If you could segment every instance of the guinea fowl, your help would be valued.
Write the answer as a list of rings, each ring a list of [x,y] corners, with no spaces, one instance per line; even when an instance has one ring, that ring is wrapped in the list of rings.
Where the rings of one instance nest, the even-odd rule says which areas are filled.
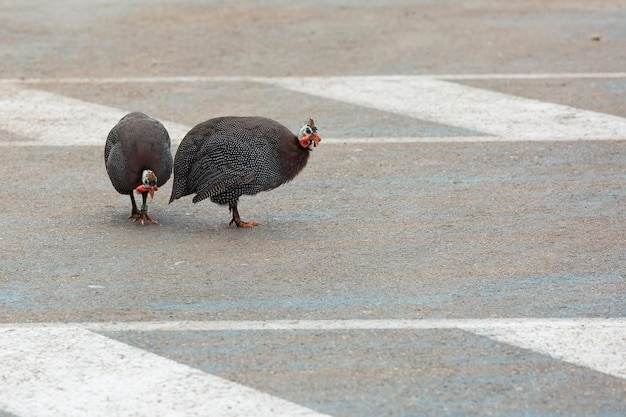
[[[249,228],[260,225],[255,221],[245,222],[241,220],[237,207],[240,195],[253,195],[259,192],[273,189],[293,179],[306,165],[310,152],[321,140],[317,133],[317,129],[312,119],[300,129],[297,137],[279,122],[263,117],[240,117],[230,116],[211,119],[197,125],[187,133],[177,150],[174,165],[174,182],[170,202],[195,192],[193,204],[208,198],[215,203],[222,205],[228,204],[232,217],[230,225]]]
[[[132,206],[131,217],[135,223],[138,219],[143,226],[145,219],[154,224],[159,224],[148,215],[147,196],[153,197],[159,186],[164,185],[171,176],[173,161],[170,149],[171,144],[168,132],[160,122],[140,112],[134,112],[126,115],[114,126],[107,137],[104,154],[106,169],[114,188],[120,193],[130,195]],[[135,190],[142,195],[142,210],[138,210],[133,194]]]

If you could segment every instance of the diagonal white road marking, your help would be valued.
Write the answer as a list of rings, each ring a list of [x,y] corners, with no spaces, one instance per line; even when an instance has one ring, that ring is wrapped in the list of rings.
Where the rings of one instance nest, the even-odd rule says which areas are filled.
[[[307,408],[113,340],[93,332],[118,331],[320,330],[372,330],[459,329],[531,350],[617,377],[626,379],[626,318],[597,319],[593,318],[571,319],[480,319],[398,320],[211,321],[52,323],[0,324],[0,409],[21,416],[110,416],[114,415],[147,416],[175,415],[186,416],[325,416]]]
[[[295,91],[333,99],[481,132],[486,136],[459,137],[357,138],[336,139],[328,138],[324,142],[328,144],[356,141],[363,143],[456,142],[554,140],[626,140],[626,118],[535,100],[518,97],[440,80],[511,78],[623,78],[626,73],[589,73],[585,74],[493,74],[475,75],[467,74],[432,76],[375,76],[302,78],[238,77],[187,77],[87,78],[63,79],[67,82],[81,83],[186,82],[229,82],[252,81],[275,85]],[[0,80],[0,130],[11,132],[33,140],[11,141],[0,141],[0,146],[33,145],[94,145],[101,146],[110,129],[127,111],[92,103],[26,87],[25,83],[35,84],[60,80],[35,79],[31,80]],[[175,145],[182,139],[190,127],[168,121],[163,121]]]
[[[42,324],[0,324],[0,331],[5,328],[25,328],[78,326],[98,332],[111,331],[212,331],[235,330],[239,331],[256,330],[372,330],[460,329],[534,351],[611,375],[626,379],[626,318],[588,318],[554,319],[524,318],[526,319],[439,319],[403,320],[315,320],[233,321],[168,321],[146,322],[100,322],[65,324],[46,323]]]
[[[411,76],[347,76],[343,77],[279,78],[266,81],[291,90],[400,114],[486,133],[495,136],[492,140],[503,138],[510,140],[595,140],[626,139],[626,118],[495,92],[445,81]]]
[[[324,415],[293,403],[175,362],[77,327],[45,327],[0,328],[0,409],[22,417],[33,416],[204,416],[303,416],[315,417]]]
[[[553,322],[536,320],[507,324],[501,323],[487,324],[476,327],[470,326],[466,329],[480,335],[486,336],[495,340],[527,349],[565,361],[590,368],[607,374],[626,379],[626,320],[616,321],[569,321]]]
[[[53,146],[76,145],[92,145],[103,146],[109,131],[128,111],[92,103],[36,89],[32,89],[9,83],[2,83],[0,87],[0,129],[32,139],[31,141],[11,142],[0,142],[3,145],[49,145]],[[189,128],[173,122],[162,121],[169,133],[173,141],[180,141]]]
[[[52,83],[69,84],[116,84],[157,83],[185,83],[248,82],[253,81],[267,83],[271,83],[275,77],[243,76],[140,76],[138,77],[69,77],[47,78],[10,78],[0,79],[0,83],[23,84],[48,84]],[[486,73],[478,74],[474,73],[436,74],[411,75],[412,78],[434,79],[441,80],[491,80],[514,79],[539,80],[550,79],[617,79],[626,78],[626,72],[566,72],[562,73]]]

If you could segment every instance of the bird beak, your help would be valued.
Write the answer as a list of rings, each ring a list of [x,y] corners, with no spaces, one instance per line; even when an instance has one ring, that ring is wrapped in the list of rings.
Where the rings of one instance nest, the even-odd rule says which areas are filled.
[[[148,191],[149,191],[150,197],[153,198],[154,196],[154,192],[158,190],[158,188],[156,187],[150,187]]]

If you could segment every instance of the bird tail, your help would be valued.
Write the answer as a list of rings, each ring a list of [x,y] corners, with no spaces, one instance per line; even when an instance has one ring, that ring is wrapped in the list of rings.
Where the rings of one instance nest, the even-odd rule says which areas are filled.
[[[172,203],[173,201],[182,197],[189,194],[190,193],[185,193],[185,191],[184,187],[179,185],[175,180],[174,182],[174,186],[173,186],[171,195],[168,204]]]

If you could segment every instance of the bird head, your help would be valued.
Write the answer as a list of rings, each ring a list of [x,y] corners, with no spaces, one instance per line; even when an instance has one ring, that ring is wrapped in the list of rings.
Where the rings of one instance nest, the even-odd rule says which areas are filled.
[[[301,146],[308,149],[312,142],[315,148],[322,139],[317,133],[317,128],[314,123],[313,119],[309,119],[309,122],[301,127],[298,135],[298,139]]]
[[[135,188],[137,192],[140,193],[148,192],[153,199],[154,192],[158,190],[157,183],[157,177],[155,173],[151,170],[144,170],[142,173],[142,184]]]

